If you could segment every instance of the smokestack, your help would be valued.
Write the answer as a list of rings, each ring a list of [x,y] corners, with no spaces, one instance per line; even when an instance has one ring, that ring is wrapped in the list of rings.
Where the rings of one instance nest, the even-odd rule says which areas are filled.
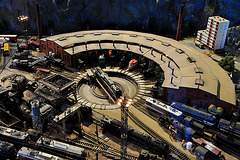
[[[39,9],[38,2],[35,3],[36,9],[36,16],[37,22],[38,36],[39,41],[40,40],[42,36],[41,30],[40,17]]]
[[[179,41],[181,32],[182,21],[183,15],[184,4],[181,4],[179,15],[178,24],[176,38],[177,41]]]

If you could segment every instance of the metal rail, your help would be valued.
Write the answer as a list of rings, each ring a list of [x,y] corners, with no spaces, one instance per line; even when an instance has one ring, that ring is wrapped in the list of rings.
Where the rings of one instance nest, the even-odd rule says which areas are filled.
[[[43,147],[39,147],[35,145],[35,142],[27,140],[28,141],[18,141],[11,138],[7,137],[0,136],[0,139],[4,141],[10,142],[11,143],[16,144],[20,146],[23,146],[37,150],[39,150],[53,155],[65,158],[70,160],[74,160],[76,158],[71,156],[66,156],[66,154],[57,152],[54,150],[47,148]]]
[[[105,144],[92,136],[91,135],[84,132],[82,132],[83,136],[83,138],[91,142],[87,142],[80,140],[68,141],[68,140],[61,138],[56,138],[59,140],[66,143],[70,143],[77,146],[94,151],[101,153],[106,153],[114,156],[121,157],[121,152],[118,150],[113,148],[106,144]],[[129,160],[137,160],[137,157],[129,155],[128,155],[125,157]],[[80,134],[76,131],[73,131],[77,134]]]
[[[140,120],[135,116],[131,110],[129,110],[128,114],[130,119],[136,124],[144,130],[151,136],[156,139],[159,140],[164,143],[168,144],[170,149],[172,153],[177,155],[179,159],[186,160],[190,160],[190,159],[186,154],[182,152],[177,148],[166,140],[159,135],[153,130],[146,125]]]
[[[121,151],[117,149],[113,148],[106,144],[100,141],[96,138],[89,134],[85,132],[82,132],[83,138],[84,138],[89,141],[98,145],[103,148],[104,148],[109,152],[110,152],[109,154],[113,153],[121,156]],[[132,160],[138,159],[137,158],[137,157],[129,155],[127,155],[126,158]]]

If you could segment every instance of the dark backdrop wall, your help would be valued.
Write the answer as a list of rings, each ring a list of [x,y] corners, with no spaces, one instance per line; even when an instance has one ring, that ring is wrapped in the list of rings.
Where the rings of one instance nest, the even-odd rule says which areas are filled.
[[[177,27],[178,16],[181,3],[185,3],[183,24],[182,29],[182,33],[186,35],[191,35],[198,30],[206,28],[207,20],[209,16],[218,15],[230,20],[230,26],[239,25],[240,23],[240,0],[38,0],[39,4],[43,34],[48,34],[46,35],[75,31],[90,29],[119,29],[128,30],[143,31],[157,34],[168,35],[175,34]],[[29,21],[28,25],[30,33],[35,34],[37,33],[37,29],[35,9],[35,0],[0,0],[0,33],[8,33],[13,32],[23,34],[24,24],[18,22],[17,17],[21,15],[25,15],[29,16]]]

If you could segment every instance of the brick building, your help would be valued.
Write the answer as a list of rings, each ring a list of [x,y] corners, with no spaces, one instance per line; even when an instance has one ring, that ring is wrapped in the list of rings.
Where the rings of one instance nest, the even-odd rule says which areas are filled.
[[[236,104],[235,90],[232,81],[224,70],[215,62],[209,57],[192,48],[187,47],[177,41],[167,38],[151,34],[130,31],[108,30],[100,30],[96,31],[85,31],[62,34],[41,39],[40,46],[40,50],[46,54],[50,51],[54,52],[59,57],[65,61],[67,65],[75,67],[77,66],[77,60],[83,56],[85,62],[92,63],[92,59],[97,58],[100,52],[105,50],[121,51],[138,54],[139,56],[143,56],[157,63],[163,69],[165,79],[162,85],[163,91],[162,95],[163,99],[162,100],[170,103],[174,101],[185,103],[189,105],[205,109],[211,104],[224,108],[224,114],[230,116],[233,108]],[[120,60],[121,57],[115,58]]]

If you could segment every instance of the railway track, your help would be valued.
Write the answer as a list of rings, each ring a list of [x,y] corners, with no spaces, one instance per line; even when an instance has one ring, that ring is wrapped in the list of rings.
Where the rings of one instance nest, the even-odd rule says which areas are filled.
[[[73,80],[80,80],[83,78],[80,78],[82,74],[86,73],[84,71],[76,72],[71,72],[64,69],[63,69],[57,67],[53,67],[52,65],[51,70],[52,68],[51,72],[54,73],[62,75],[69,78]]]
[[[22,146],[34,149],[41,151],[57,156],[71,160],[74,160],[75,158],[76,157],[68,156],[65,154],[57,152],[54,150],[50,150],[52,149],[42,147],[36,146],[34,141],[18,141],[8,137],[2,136],[1,135],[0,140],[6,141],[12,143],[16,145]]]
[[[135,116],[133,112],[129,110],[128,113],[129,118],[136,124],[144,130],[151,136],[156,139],[169,145],[170,150],[173,154],[177,155],[178,158],[184,160],[189,160],[193,158],[194,157],[189,158],[186,154],[182,152],[177,148],[170,143],[159,135],[153,130],[146,125],[140,120]]]
[[[157,122],[158,122],[158,118],[155,117],[158,117],[158,115],[151,112],[151,115],[147,109],[148,108],[144,106],[145,100],[142,98],[132,104],[133,108],[134,107],[143,113]],[[238,153],[232,149],[232,148],[228,146],[229,147],[224,146],[227,144],[221,144],[221,145],[217,142],[216,142],[214,138],[211,137],[213,136],[210,136],[204,133],[202,136],[203,136],[203,138],[210,142],[218,147],[223,148],[221,149],[228,153],[232,155],[236,155],[236,156],[240,157],[240,153]],[[212,129],[209,130],[212,130],[207,132],[210,133],[217,134],[217,131]]]
[[[82,132],[83,138],[84,138],[92,143],[96,144],[97,145],[106,153],[111,154],[117,156],[121,156],[121,151],[117,149],[113,148],[110,146],[100,141],[96,138],[89,134],[85,132]],[[134,160],[138,158],[137,157],[129,155],[127,155],[126,158],[130,160]]]
[[[71,141],[64,139],[60,138],[56,138],[59,140],[66,143],[70,143],[77,146],[90,150],[100,153],[104,153],[115,156],[120,157],[121,157],[121,151],[111,147],[108,145],[100,141],[96,138],[91,135],[86,133],[87,132],[82,132],[82,134],[83,138],[90,142],[86,142],[81,140],[77,140]],[[137,160],[137,157],[131,155],[127,155],[126,158],[126,159],[131,160]],[[77,131],[73,131],[74,133],[79,134]],[[55,138],[50,137],[53,139]]]

